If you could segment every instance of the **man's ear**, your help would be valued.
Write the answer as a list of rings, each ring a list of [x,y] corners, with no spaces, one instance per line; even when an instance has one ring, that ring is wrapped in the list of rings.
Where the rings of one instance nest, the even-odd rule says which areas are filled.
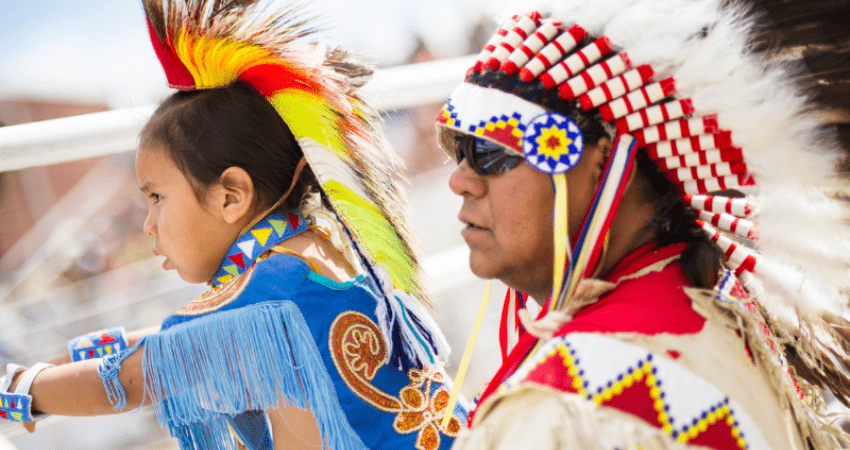
[[[236,223],[248,215],[252,214],[256,197],[256,193],[251,177],[244,169],[237,167],[230,167],[224,171],[220,177],[220,191],[217,196],[216,200],[216,204],[221,210],[223,219],[228,223]]]
[[[606,137],[602,137],[595,145],[588,147],[584,150],[590,154],[588,156],[593,160],[594,179],[598,181],[604,172],[607,162],[612,150],[612,141]]]
[[[607,137],[603,137],[598,141],[597,145],[601,146],[605,160],[607,160],[611,153],[613,144],[611,140]]]

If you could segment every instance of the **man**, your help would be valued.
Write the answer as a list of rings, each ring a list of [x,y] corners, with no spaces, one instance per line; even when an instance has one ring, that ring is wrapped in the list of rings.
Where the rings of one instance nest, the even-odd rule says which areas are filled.
[[[828,311],[846,312],[848,230],[837,211],[847,213],[834,163],[844,153],[828,123],[810,113],[824,105],[801,99],[799,89],[832,85],[841,70],[819,77],[814,68],[773,63],[827,51],[839,17],[846,17],[848,6],[815,4],[807,20],[822,21],[820,28],[793,21],[771,21],[743,4],[717,1],[562,1],[552,5],[553,18],[534,12],[513,17],[501,27],[437,118],[442,146],[459,164],[448,184],[464,201],[459,214],[475,275],[498,279],[537,302],[544,311],[536,321],[521,313],[522,335],[480,399],[470,430],[454,448],[678,448],[683,445],[716,448],[833,448],[847,436],[823,424],[816,413],[822,385],[844,402],[848,400],[845,342],[835,330],[847,322]],[[781,39],[775,53],[753,50],[777,35]],[[765,3],[771,14],[789,5]]]

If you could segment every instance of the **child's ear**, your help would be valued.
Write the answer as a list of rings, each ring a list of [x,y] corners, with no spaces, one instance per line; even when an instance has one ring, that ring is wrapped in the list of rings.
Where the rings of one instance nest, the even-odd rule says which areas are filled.
[[[217,206],[221,208],[222,216],[227,223],[236,223],[246,216],[252,214],[256,193],[251,177],[244,169],[237,167],[230,167],[224,171],[220,177],[220,191],[216,199]]]

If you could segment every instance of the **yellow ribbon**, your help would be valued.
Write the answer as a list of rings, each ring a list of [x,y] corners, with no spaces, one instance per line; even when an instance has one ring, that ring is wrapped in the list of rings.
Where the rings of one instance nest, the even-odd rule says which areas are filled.
[[[553,181],[555,189],[554,208],[554,252],[553,275],[553,286],[551,294],[550,310],[554,310],[558,305],[563,282],[567,259],[568,229],[568,209],[567,183],[565,174],[558,174],[553,176]]]
[[[488,302],[491,283],[491,280],[487,280],[483,298],[479,307],[478,313],[466,347],[464,353],[450,398],[449,404],[445,411],[441,424],[442,430],[446,430],[451,419],[463,381],[467,371],[471,357]]]

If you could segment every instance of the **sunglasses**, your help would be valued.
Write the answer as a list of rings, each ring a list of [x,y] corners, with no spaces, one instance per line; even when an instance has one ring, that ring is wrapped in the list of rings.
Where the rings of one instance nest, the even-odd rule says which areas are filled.
[[[523,157],[500,145],[490,141],[471,136],[456,136],[455,157],[458,164],[466,157],[469,166],[476,174],[484,176],[500,174],[508,171],[514,168],[523,161]]]

